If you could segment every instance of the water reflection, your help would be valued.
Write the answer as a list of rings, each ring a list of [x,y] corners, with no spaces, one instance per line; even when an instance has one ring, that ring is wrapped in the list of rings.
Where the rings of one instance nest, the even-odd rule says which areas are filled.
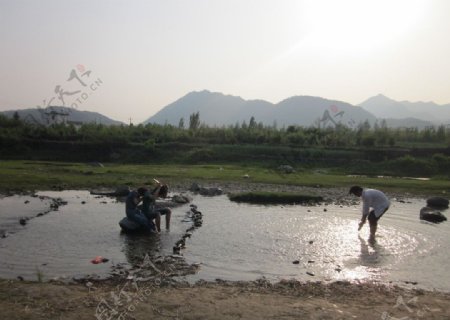
[[[127,260],[130,265],[137,265],[141,263],[146,255],[152,257],[158,255],[160,251],[161,245],[161,240],[160,235],[156,234],[147,235],[137,234],[129,234],[121,233],[121,237],[123,242],[123,251]]]
[[[425,199],[413,199],[409,202],[393,202],[391,210],[385,216],[377,234],[377,243],[372,244],[367,241],[368,228],[364,228],[358,237],[357,225],[360,215],[360,206],[343,207],[328,205],[325,212],[323,207],[283,206],[260,206],[231,203],[226,196],[207,198],[194,196],[194,202],[204,214],[203,227],[195,231],[183,252],[189,263],[203,263],[197,278],[211,280],[218,278],[237,280],[252,280],[262,276],[272,280],[293,277],[300,280],[373,280],[390,281],[413,280],[430,287],[450,289],[450,273],[447,267],[450,263],[450,223],[431,225],[419,222],[419,211]],[[110,265],[119,263],[140,264],[145,256],[170,255],[174,244],[190,225],[184,222],[187,206],[174,209],[171,232],[163,232],[159,235],[143,236],[120,234],[118,222],[124,216],[122,204],[108,198],[97,198],[81,191],[43,193],[53,197],[61,197],[69,203],[44,216],[33,219],[24,227],[17,222],[25,209],[37,208],[41,202],[23,203],[28,199],[11,197],[0,200],[0,226],[10,224],[21,231],[0,240],[0,277],[14,278],[20,275],[35,279],[36,265],[49,277],[64,275],[102,273],[109,274]],[[99,255],[108,258],[111,263],[96,265],[90,263],[91,259]],[[314,278],[306,274],[307,270],[315,274]],[[293,260],[300,260],[299,264],[293,264]],[[29,212],[35,216],[37,212]]]
[[[370,239],[368,240],[363,239],[360,234],[358,236],[358,240],[359,238],[361,251],[359,258],[360,258],[360,265],[365,266],[371,267],[380,265],[383,261],[382,260],[384,248],[375,240]]]

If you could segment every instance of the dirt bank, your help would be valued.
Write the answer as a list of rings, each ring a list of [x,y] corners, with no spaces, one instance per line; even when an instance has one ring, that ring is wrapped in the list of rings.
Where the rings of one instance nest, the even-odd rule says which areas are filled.
[[[344,282],[328,284],[318,283],[301,283],[294,281],[284,281],[274,284],[261,280],[252,282],[226,282],[222,281],[211,283],[202,282],[194,285],[183,283],[165,285],[158,282],[136,284],[129,282],[111,284],[103,283],[92,283],[75,285],[43,283],[30,283],[1,280],[0,285],[0,311],[3,319],[141,319],[362,319],[450,319],[450,294],[417,290],[413,291],[394,287],[379,286],[371,284],[352,284]]]

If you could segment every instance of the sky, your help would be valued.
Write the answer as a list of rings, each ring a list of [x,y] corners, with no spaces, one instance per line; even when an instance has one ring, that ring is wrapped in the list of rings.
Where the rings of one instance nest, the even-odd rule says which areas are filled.
[[[172,0],[63,0],[0,0],[0,111],[7,110],[61,105],[101,113],[119,121],[138,123],[145,120],[167,105],[192,91],[206,90],[239,96],[245,99],[261,99],[276,103],[294,95],[308,95],[343,101],[357,105],[370,97],[381,93],[395,100],[432,101],[441,104],[450,103],[450,1],[442,0]]]

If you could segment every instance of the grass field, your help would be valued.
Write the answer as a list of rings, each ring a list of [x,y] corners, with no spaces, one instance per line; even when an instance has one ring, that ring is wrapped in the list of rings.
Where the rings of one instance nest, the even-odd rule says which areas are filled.
[[[4,192],[9,191],[26,191],[50,189],[86,189],[102,187],[113,188],[119,185],[129,185],[133,187],[149,182],[154,178],[170,183],[189,181],[213,181],[218,182],[235,181],[242,181],[242,183],[268,183],[290,185],[322,187],[347,187],[354,184],[387,190],[423,194],[450,193],[450,181],[446,179],[432,179],[425,181],[401,178],[383,178],[359,176],[351,176],[326,170],[312,170],[297,168],[297,172],[289,174],[280,173],[276,168],[267,168],[258,166],[234,165],[182,165],[170,164],[166,165],[106,164],[102,167],[97,167],[81,163],[28,161],[0,161],[0,190]],[[249,178],[244,178],[245,174]]]

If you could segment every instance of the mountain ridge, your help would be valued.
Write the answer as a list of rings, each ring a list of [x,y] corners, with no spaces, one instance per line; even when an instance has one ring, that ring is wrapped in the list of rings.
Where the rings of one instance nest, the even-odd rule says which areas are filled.
[[[95,123],[109,125],[119,125],[124,123],[112,119],[98,112],[84,111],[72,108],[60,106],[50,106],[46,108],[33,108],[13,110],[1,111],[0,113],[11,118],[17,111],[18,117],[26,122],[43,125],[48,125],[56,123],[65,123],[77,125],[88,123]]]
[[[334,100],[311,96],[293,96],[285,99],[275,104],[261,99],[246,100],[238,96],[226,95],[222,93],[205,90],[191,92],[163,108],[142,123],[152,123],[177,125],[182,118],[187,121],[192,113],[199,112],[201,121],[207,125],[214,126],[232,125],[248,121],[253,117],[257,122],[261,122],[266,125],[271,125],[275,122],[280,126],[298,125],[309,126],[322,122],[324,126],[334,125],[340,123],[348,125],[351,123],[356,124],[367,120],[372,123],[376,121],[375,117],[361,108],[342,101]]]
[[[412,127],[425,128],[433,125],[450,123],[450,104],[440,105],[432,101],[424,102],[397,101],[382,94],[376,95],[367,99],[358,105],[353,105],[347,102],[306,95],[295,95],[274,103],[260,99],[254,99],[246,100],[239,96],[204,90],[188,93],[162,108],[142,123],[170,124],[178,127],[181,117],[186,124],[193,113],[199,112],[201,122],[209,126],[219,126],[241,124],[250,121],[252,116],[256,122],[266,125],[289,126],[289,125],[330,127],[342,124],[350,127],[354,127],[367,120],[371,124],[384,119],[389,127]],[[110,118],[98,112],[85,111],[59,106],[54,106],[44,109],[33,108],[2,111],[0,113],[12,118],[16,111],[20,118],[28,122],[46,125],[62,122],[78,125],[85,123],[96,123],[108,125],[120,125],[124,123]]]
[[[440,105],[432,101],[426,102],[421,101],[413,102],[405,100],[401,101],[397,101],[380,94],[369,98],[359,104],[361,107],[370,112],[379,118],[403,119],[410,118],[415,118],[422,121],[428,121],[434,124],[446,124],[450,123],[450,104]]]

